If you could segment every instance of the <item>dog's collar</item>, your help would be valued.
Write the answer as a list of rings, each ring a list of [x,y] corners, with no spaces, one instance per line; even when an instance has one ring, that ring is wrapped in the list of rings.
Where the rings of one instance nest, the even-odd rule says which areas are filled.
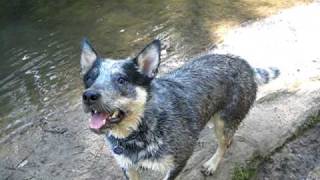
[[[114,147],[113,147],[112,151],[116,154],[119,155],[123,153],[124,152],[124,148],[122,146],[118,145]]]
[[[124,138],[118,138],[112,135],[106,135],[107,140],[108,140],[111,145],[112,150],[114,153],[119,155],[125,153],[128,148],[132,150],[132,148],[133,144],[128,142],[138,139],[146,139],[144,138],[143,138],[141,133],[148,131],[146,130],[147,128],[145,124],[141,123],[140,124],[137,130],[133,131],[128,137]],[[135,150],[141,150],[141,147],[136,147]],[[131,145],[128,145],[129,144]]]
[[[111,147],[113,152],[118,155],[123,154],[125,150],[125,147],[124,147],[126,143],[132,140],[136,139],[137,135],[138,137],[138,132],[133,132],[133,133],[128,136],[129,137],[123,138],[117,138],[112,135],[107,135],[107,139],[110,143],[112,147]]]

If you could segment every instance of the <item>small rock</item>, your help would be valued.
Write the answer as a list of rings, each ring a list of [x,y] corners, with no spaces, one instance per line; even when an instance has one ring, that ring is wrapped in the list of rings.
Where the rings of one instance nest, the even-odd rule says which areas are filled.
[[[28,162],[29,161],[25,160],[21,162],[18,166],[18,168],[24,167]]]

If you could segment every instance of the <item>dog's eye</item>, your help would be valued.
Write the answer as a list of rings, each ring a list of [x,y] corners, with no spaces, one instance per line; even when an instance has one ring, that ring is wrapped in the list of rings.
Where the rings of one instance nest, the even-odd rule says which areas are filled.
[[[118,77],[117,82],[122,85],[126,83],[128,81],[123,77]]]

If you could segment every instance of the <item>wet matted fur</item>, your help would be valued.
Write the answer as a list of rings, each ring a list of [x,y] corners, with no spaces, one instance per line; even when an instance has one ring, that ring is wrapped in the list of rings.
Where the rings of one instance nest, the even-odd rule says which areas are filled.
[[[139,179],[138,168],[144,168],[167,172],[165,179],[175,179],[184,167],[192,153],[200,132],[210,120],[214,123],[214,131],[218,140],[218,148],[215,153],[203,166],[203,173],[210,176],[217,168],[219,163],[230,144],[237,127],[247,114],[255,99],[257,88],[254,71],[244,59],[227,55],[206,55],[198,58],[171,72],[158,77],[156,75],[160,61],[160,41],[156,40],[148,45],[134,58],[115,60],[99,57],[88,41],[84,40],[82,47],[81,66],[85,87],[84,98],[84,111],[93,113],[89,126],[96,132],[106,135],[108,144],[115,158],[128,179]]]

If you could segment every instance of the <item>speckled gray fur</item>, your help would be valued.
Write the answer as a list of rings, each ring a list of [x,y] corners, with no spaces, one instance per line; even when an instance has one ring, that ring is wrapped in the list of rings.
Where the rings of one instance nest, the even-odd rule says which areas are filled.
[[[247,114],[255,99],[257,88],[254,72],[247,62],[237,57],[226,55],[206,55],[191,61],[185,65],[169,73],[153,79],[149,84],[137,85],[143,87],[148,93],[147,101],[145,105],[143,117],[139,126],[127,138],[119,138],[107,135],[107,139],[111,149],[119,146],[124,149],[121,155],[127,157],[135,164],[146,159],[153,160],[157,160],[168,155],[173,156],[174,164],[168,176],[168,179],[174,179],[184,167],[188,159],[192,153],[200,132],[213,115],[218,113],[225,123],[225,132],[226,136],[232,137],[234,133],[241,121]],[[154,148],[152,150],[148,149],[151,144]]]
[[[200,58],[160,78],[153,80],[150,91],[150,98],[146,106],[142,126],[146,126],[148,130],[141,133],[145,135],[146,144],[160,141],[164,142],[157,154],[170,154],[174,155],[176,163],[183,167],[192,152],[200,132],[206,124],[215,113],[220,113],[221,117],[225,122],[229,135],[232,136],[238,125],[245,116],[253,103],[256,95],[256,85],[254,81],[253,73],[249,65],[241,59],[222,55],[208,55]]]

